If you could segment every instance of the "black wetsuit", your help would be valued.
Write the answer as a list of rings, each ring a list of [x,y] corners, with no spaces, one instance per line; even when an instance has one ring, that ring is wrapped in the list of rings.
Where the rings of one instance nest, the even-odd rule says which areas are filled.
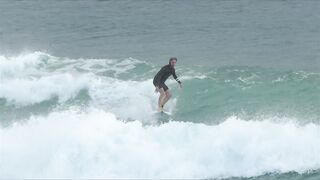
[[[161,88],[163,88],[165,92],[166,90],[167,92],[168,88],[165,84],[165,82],[168,78],[169,76],[173,75],[174,78],[180,85],[181,83],[177,77],[175,73],[175,69],[169,64],[164,66],[163,66],[159,72],[156,75],[153,80],[154,87],[155,86]]]

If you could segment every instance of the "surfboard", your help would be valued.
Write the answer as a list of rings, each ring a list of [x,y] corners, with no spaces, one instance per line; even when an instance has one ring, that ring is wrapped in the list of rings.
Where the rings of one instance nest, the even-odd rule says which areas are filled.
[[[155,112],[154,116],[153,116],[156,121],[157,121],[157,123],[161,124],[169,122],[171,118],[171,114],[168,112],[163,111],[159,112]]]

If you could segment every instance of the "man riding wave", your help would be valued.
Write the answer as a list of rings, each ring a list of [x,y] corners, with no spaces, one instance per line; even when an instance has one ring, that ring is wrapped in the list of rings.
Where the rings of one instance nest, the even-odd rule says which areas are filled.
[[[159,111],[163,111],[163,108],[164,106],[168,101],[171,97],[172,95],[165,83],[166,80],[172,75],[173,75],[174,79],[179,83],[180,87],[181,88],[182,88],[182,84],[180,80],[178,78],[175,72],[175,66],[177,62],[177,58],[175,57],[171,57],[168,64],[164,66],[163,66],[153,79],[153,83],[156,88],[155,92],[159,92],[160,94],[158,102],[158,109]]]

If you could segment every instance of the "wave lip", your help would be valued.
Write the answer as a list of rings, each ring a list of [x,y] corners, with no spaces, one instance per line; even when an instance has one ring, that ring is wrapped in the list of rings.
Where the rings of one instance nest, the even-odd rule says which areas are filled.
[[[304,126],[299,126],[294,123],[275,123],[269,120],[261,121],[246,121],[233,117],[228,118],[225,122],[214,126],[200,124],[177,122],[171,122],[158,126],[145,127],[138,121],[124,123],[116,119],[115,115],[98,109],[92,109],[85,112],[80,112],[76,110],[61,111],[52,113],[45,117],[33,117],[25,124],[0,129],[2,144],[0,151],[1,165],[0,178],[56,178],[61,177],[86,178],[204,178],[252,177],[271,172],[283,173],[293,171],[301,173],[320,168],[320,126],[315,124],[308,124]]]
[[[2,81],[2,85],[0,88],[0,97],[4,98],[10,103],[14,103],[18,105],[26,105],[30,104],[39,103],[45,100],[48,100],[56,95],[61,103],[75,96],[80,90],[88,87],[88,82],[85,77],[82,79],[73,77],[71,74],[57,74],[59,75],[46,76],[38,78],[34,78],[14,79],[10,80]]]
[[[39,70],[39,68],[44,67],[49,60],[53,62],[54,60],[55,62],[56,58],[50,55],[43,52],[35,51],[37,52],[30,53],[26,53],[15,56],[8,57],[4,56],[0,56],[0,79],[6,78],[21,77],[34,73],[37,73]]]

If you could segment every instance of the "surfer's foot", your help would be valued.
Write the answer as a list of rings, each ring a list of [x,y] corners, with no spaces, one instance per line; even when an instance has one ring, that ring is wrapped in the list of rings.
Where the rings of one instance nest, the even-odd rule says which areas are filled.
[[[158,107],[158,111],[161,112],[165,111],[164,110],[163,105],[160,107]]]

